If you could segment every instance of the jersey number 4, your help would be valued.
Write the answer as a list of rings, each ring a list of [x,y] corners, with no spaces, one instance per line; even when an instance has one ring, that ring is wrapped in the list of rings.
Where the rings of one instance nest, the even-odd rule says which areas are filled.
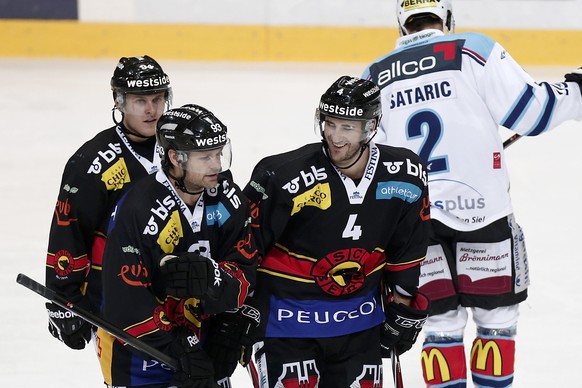
[[[350,238],[353,240],[358,240],[362,234],[362,229],[360,225],[356,225],[356,222],[357,214],[350,214],[345,228],[344,229],[342,235],[343,238]]]

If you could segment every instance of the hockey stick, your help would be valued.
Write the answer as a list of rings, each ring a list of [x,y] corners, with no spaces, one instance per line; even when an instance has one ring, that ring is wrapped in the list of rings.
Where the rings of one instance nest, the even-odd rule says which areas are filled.
[[[503,147],[504,149],[508,147],[522,137],[522,136],[516,133],[515,133],[503,142]]]
[[[394,380],[394,384],[395,388],[404,388],[401,369],[400,361],[399,357],[393,349],[391,349],[390,354],[391,361],[392,365],[392,371]]]
[[[134,337],[94,314],[73,303],[68,301],[51,290],[25,275],[21,273],[17,277],[16,282],[54,303],[76,315],[93,325],[102,329],[122,341],[132,346],[137,350],[147,354],[152,357],[178,371],[178,361],[144,342]]]
[[[249,362],[246,367],[247,373],[248,373],[253,385],[253,388],[260,388],[260,384],[256,367],[252,359]]]

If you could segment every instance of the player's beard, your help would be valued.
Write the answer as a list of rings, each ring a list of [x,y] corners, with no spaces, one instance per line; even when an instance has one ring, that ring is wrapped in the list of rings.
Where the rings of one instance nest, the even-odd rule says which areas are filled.
[[[206,189],[211,188],[216,186],[218,177],[216,175],[208,176],[210,175],[199,176],[193,179],[187,175],[184,181],[186,187],[191,191],[197,192],[202,191]]]
[[[344,168],[351,165],[360,157],[360,153],[361,147],[359,144],[352,144],[350,143],[346,144],[342,147],[336,147],[328,139],[328,149],[329,157],[332,162],[336,167],[340,168]]]

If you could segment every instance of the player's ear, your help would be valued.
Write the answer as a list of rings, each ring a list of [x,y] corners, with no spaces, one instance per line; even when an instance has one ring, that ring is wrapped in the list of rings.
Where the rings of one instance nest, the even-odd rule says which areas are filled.
[[[178,167],[182,161],[182,155],[179,153],[174,149],[168,149],[168,158],[172,166],[174,166]]]

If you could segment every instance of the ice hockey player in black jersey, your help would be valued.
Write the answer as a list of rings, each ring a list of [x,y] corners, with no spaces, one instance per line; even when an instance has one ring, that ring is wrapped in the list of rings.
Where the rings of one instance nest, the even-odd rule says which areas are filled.
[[[99,312],[101,301],[101,279],[102,256],[110,214],[119,198],[139,179],[157,171],[159,167],[159,159],[155,151],[155,133],[157,120],[171,103],[172,91],[169,78],[160,65],[152,57],[121,57],[110,80],[114,103],[113,114],[114,126],[99,133],[80,147],[70,158],[65,166],[50,229],[46,266],[46,286],[66,298],[95,313]],[[54,304],[47,303],[50,333],[73,349],[83,349],[91,336],[91,325]]]
[[[256,166],[244,191],[252,203],[261,259],[257,272],[257,283],[252,303],[262,314],[254,353],[260,387],[320,387],[331,388],[361,386],[380,387],[382,383],[382,359],[391,349],[400,354],[411,348],[428,312],[428,300],[417,291],[419,268],[427,250],[429,209],[425,166],[418,156],[406,149],[377,145],[372,141],[381,115],[380,91],[373,82],[343,75],[322,95],[315,117],[316,133],[322,137],[322,142],[307,145],[289,152],[264,158]]]
[[[216,116],[203,107],[191,104],[164,112],[157,124],[157,138],[161,155],[162,170],[141,180],[121,199],[112,216],[103,261],[103,318],[137,338],[177,359],[180,369],[174,372],[167,366],[140,353],[99,329],[98,334],[101,365],[106,384],[117,387],[215,387],[217,382],[224,387],[230,386],[229,379],[240,356],[238,345],[239,329],[258,325],[258,317],[244,301],[254,285],[257,260],[257,251],[251,230],[249,201],[232,181],[218,174],[230,167],[231,146],[226,127]]]

